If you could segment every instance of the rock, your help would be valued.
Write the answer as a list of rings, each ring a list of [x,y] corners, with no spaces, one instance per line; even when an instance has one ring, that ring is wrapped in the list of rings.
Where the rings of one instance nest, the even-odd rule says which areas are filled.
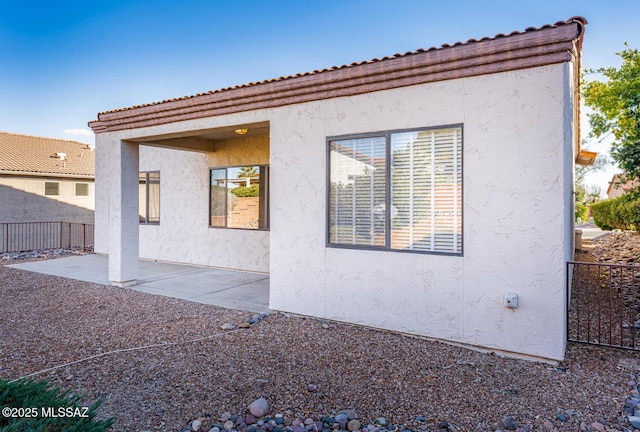
[[[269,405],[265,398],[259,398],[252,403],[249,407],[249,410],[252,415],[256,417],[262,417],[266,415],[269,411]]]
[[[323,323],[322,326],[323,329],[329,329],[329,325],[325,323]]]
[[[347,418],[350,420],[357,419],[359,419],[359,416],[356,410],[352,409],[350,409],[346,411]]]
[[[296,418],[297,419],[294,419],[291,425],[294,427],[296,427],[302,424],[302,421],[301,420]]]
[[[359,430],[361,427],[361,423],[360,421],[356,419],[351,419],[353,420],[348,421],[347,427],[350,432],[353,432]]]
[[[387,425],[387,421],[386,418],[382,417],[379,417],[375,419],[376,424],[377,424],[381,426],[385,426]]]
[[[628,420],[631,424],[633,426],[636,428],[640,428],[640,417],[633,416],[629,416],[628,419]]]
[[[446,421],[440,421],[437,426],[441,429],[448,429],[449,427],[449,423]]]
[[[292,432],[306,432],[306,430],[304,426],[299,425],[294,427],[293,426]]]
[[[307,386],[307,390],[311,392],[316,392],[318,389],[317,385],[313,384],[310,384]]]
[[[314,420],[311,418],[307,418],[304,420],[304,424],[307,426],[314,424]]]
[[[322,422],[330,425],[335,423],[336,421],[334,417],[323,417],[321,420]]]
[[[416,421],[421,422],[425,422],[426,420],[425,416],[419,415],[416,417]]]
[[[216,427],[214,427],[210,429],[209,432],[220,432],[220,428]]]
[[[600,432],[605,432],[605,428],[603,424],[598,422],[594,422],[590,424],[592,425],[591,426],[595,431]]]
[[[229,431],[233,429],[234,427],[234,422],[230,420],[227,420],[224,424],[223,426],[225,430]]]
[[[251,425],[256,423],[257,419],[254,415],[250,414],[247,414],[245,418],[245,421],[247,425]]]
[[[543,425],[545,429],[546,429],[550,431],[554,429],[554,424],[547,420],[548,421],[544,421]]]
[[[196,419],[197,420],[193,420],[191,424],[191,429],[195,432],[199,431],[202,425],[202,423],[201,421]]]
[[[222,331],[223,330],[227,330],[225,331],[231,330],[235,330],[236,328],[235,324],[230,323],[226,323],[221,326]]]
[[[349,420],[347,415],[344,413],[340,413],[335,416],[335,421],[339,423],[345,423],[345,425],[348,421]]]
[[[564,422],[568,421],[568,419],[566,415],[562,413],[556,416],[556,420],[562,421]]]
[[[517,426],[516,427],[516,422],[514,417],[512,416],[506,416],[503,420],[502,422],[505,428],[509,430],[515,430]]]
[[[247,322],[243,322],[238,325],[239,328],[244,328],[244,329],[252,327],[251,326],[251,324]]]

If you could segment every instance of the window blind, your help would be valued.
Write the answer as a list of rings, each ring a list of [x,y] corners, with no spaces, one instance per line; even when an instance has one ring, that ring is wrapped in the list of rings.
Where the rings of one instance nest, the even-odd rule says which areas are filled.
[[[386,233],[385,212],[386,193],[385,189],[386,173],[386,142],[384,137],[372,137],[334,141],[330,142],[331,179],[330,194],[330,243],[375,246],[384,246]]]
[[[329,140],[330,169],[329,202],[329,225],[328,240],[330,244],[362,246],[395,250],[435,253],[462,254],[462,127],[445,127],[429,129],[384,133],[374,137],[359,137],[337,140]]]
[[[461,253],[461,186],[462,182],[461,161],[461,130],[457,128],[391,134],[392,167],[391,184],[392,194],[391,201],[392,211],[397,213],[397,217],[392,220],[391,249],[457,253]]]

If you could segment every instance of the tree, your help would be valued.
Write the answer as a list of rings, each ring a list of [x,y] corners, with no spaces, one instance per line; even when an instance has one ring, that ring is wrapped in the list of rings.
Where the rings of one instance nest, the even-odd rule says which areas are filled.
[[[257,175],[258,174],[257,167],[253,166],[244,166],[246,167],[241,167],[237,175],[238,178],[249,178]]]
[[[602,193],[602,189],[599,185],[595,184],[592,184],[586,187],[585,199],[590,205],[599,201]]]
[[[620,68],[610,67],[584,70],[584,74],[602,74],[607,81],[585,81],[582,86],[582,93],[585,105],[593,109],[593,113],[588,114],[591,131],[590,136],[599,137],[611,133],[615,140],[612,145],[611,154],[612,159],[617,163],[627,179],[640,179],[640,51],[631,48],[625,43],[626,49],[616,54],[622,58],[623,62]]]
[[[607,156],[602,154],[598,154],[593,164],[589,165],[575,165],[575,180],[576,184],[583,185],[586,176],[591,173],[604,169],[610,162]],[[585,143],[583,141],[583,148]]]

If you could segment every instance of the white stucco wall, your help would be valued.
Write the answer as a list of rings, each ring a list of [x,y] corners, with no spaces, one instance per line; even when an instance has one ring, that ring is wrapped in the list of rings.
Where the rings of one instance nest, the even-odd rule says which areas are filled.
[[[35,222],[58,221],[94,224],[94,212],[95,192],[93,179],[54,178],[17,176],[0,176],[0,222],[4,223],[11,222]],[[59,182],[59,195],[45,195],[45,182]],[[75,183],[83,183],[88,185],[88,196],[75,196]]]
[[[571,253],[572,123],[570,65],[565,64],[454,80],[354,96],[98,135],[97,153],[98,199],[109,190],[101,181],[108,180],[108,149],[125,139],[268,121],[270,126],[269,155],[257,160],[234,159],[239,163],[269,163],[271,167],[271,228],[269,232],[210,229],[207,223],[209,169],[230,153],[205,154],[141,148],[140,169],[161,171],[161,226],[140,226],[140,253],[150,258],[271,272],[270,308],[410,333],[496,350],[547,359],[563,359],[565,344],[565,317],[564,270]],[[326,246],[327,137],[342,135],[463,123],[463,225],[463,257],[330,248]],[[97,204],[96,250],[107,250],[109,232],[104,232],[109,205]],[[519,294],[519,309],[505,309],[502,298],[507,291]]]
[[[160,225],[139,225],[139,256],[143,258],[259,272],[269,272],[269,231],[216,229],[209,227],[209,169],[215,167],[237,166],[269,163],[269,149],[268,136],[224,141],[216,144],[215,152],[207,153],[173,150],[139,145],[139,171],[160,171]],[[109,219],[104,216],[111,210],[105,200],[99,199],[97,207],[96,252],[108,253],[109,234],[106,228]],[[112,144],[101,140],[97,146],[97,173],[102,179],[103,171],[113,174],[103,165],[107,165],[109,147],[122,138],[116,135]],[[107,184],[99,182],[99,196],[109,196]]]
[[[277,309],[417,334],[488,348],[552,359],[564,358],[565,328],[564,262],[569,259],[571,171],[572,148],[568,66],[559,65],[450,81],[321,102],[278,111],[278,115],[271,118],[271,139],[272,195],[278,197],[278,205],[272,206],[270,307]],[[464,174],[464,257],[458,257],[325,248],[326,212],[326,136],[463,123],[464,124],[463,156]],[[519,294],[519,308],[515,311],[502,306],[506,291]],[[284,179],[298,179],[293,190]]]

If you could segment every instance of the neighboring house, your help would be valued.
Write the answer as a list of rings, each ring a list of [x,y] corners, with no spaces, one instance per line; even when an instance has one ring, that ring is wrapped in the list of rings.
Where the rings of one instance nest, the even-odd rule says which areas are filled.
[[[266,273],[270,274],[270,309],[404,332],[535,359],[558,360],[564,357],[566,337],[565,264],[573,255],[573,163],[581,157],[578,132],[580,54],[586,20],[576,17],[555,24],[464,42],[213,91],[187,97],[100,113],[90,124],[96,134],[97,168],[96,251],[109,254],[109,279],[119,286],[134,285],[138,276],[138,257]],[[239,229],[236,221],[241,202],[232,196],[242,170],[257,173],[258,195],[252,225]],[[155,174],[158,183],[138,202],[139,175]],[[139,208],[153,209],[154,223],[138,223]],[[505,298],[516,300],[510,292],[518,295],[518,308],[505,307]]]
[[[621,174],[614,174],[607,190],[607,195],[608,199],[616,198],[636,188],[640,185],[637,180],[628,180],[624,183],[621,179]]]
[[[95,163],[95,153],[90,145],[74,141],[0,132],[0,209],[0,223],[61,221],[94,224],[95,193],[94,181]]]

